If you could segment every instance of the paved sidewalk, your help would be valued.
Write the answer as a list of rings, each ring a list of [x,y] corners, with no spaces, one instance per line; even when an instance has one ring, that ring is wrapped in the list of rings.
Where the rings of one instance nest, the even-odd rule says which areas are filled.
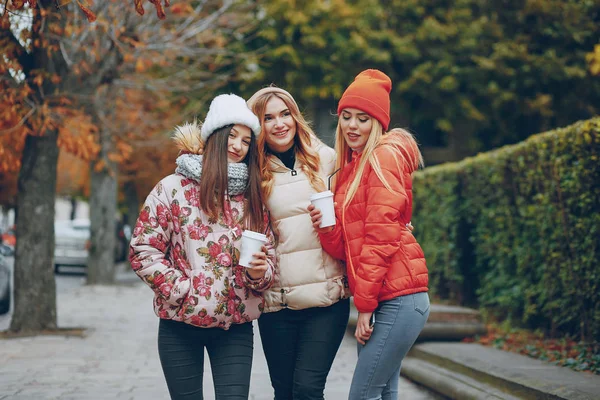
[[[169,398],[159,362],[156,343],[158,320],[153,313],[151,304],[152,292],[141,281],[129,286],[85,286],[73,288],[59,288],[57,302],[59,327],[87,327],[85,337],[45,336],[0,340],[0,400],[94,400],[115,399],[148,400]],[[325,394],[327,400],[346,400],[356,357],[355,340],[347,334],[329,376]],[[273,399],[273,395],[257,329],[255,331],[255,353],[252,376],[250,399],[261,400]],[[403,378],[400,388],[402,398],[414,400],[434,399],[431,395]],[[207,368],[205,376],[205,399],[214,399],[211,376]]]

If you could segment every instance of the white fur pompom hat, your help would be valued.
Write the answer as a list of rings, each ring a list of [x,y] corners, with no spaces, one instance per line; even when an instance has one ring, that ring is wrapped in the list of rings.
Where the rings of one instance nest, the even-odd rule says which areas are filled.
[[[233,124],[241,124],[247,126],[253,131],[254,135],[258,137],[261,129],[259,119],[249,108],[243,98],[233,94],[223,94],[215,97],[211,103],[204,122],[201,128],[201,138],[204,143],[214,131],[225,126]]]

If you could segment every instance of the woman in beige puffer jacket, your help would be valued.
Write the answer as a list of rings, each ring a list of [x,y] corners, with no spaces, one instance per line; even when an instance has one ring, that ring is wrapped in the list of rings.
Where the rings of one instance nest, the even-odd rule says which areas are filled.
[[[322,250],[318,235],[313,228],[307,209],[312,194],[326,190],[327,178],[334,173],[335,152],[318,139],[302,115],[293,97],[286,90],[268,86],[254,94],[247,103],[261,122],[261,133],[258,140],[260,168],[263,181],[263,191],[273,230],[277,238],[276,250],[277,260],[273,286],[263,293],[266,302],[264,312],[259,321],[262,342],[276,399],[322,399],[327,376],[346,329],[349,313],[349,295],[344,265]]]

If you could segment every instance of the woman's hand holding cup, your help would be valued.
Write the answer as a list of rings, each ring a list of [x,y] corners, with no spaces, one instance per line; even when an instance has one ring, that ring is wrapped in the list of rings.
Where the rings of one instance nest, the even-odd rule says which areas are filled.
[[[334,229],[330,229],[322,230],[325,228],[333,227],[336,223],[334,195],[330,190],[327,190],[322,192],[316,193],[310,196],[310,201],[312,206],[320,211],[319,217],[319,224],[315,226],[316,232],[323,233],[328,232]],[[312,208],[307,208],[311,213]]]
[[[318,233],[324,233],[331,232],[334,228],[334,226],[330,226],[323,228],[320,227],[322,219],[322,214],[320,210],[316,208],[313,204],[310,204],[307,209],[308,209],[311,219],[313,227]]]
[[[268,268],[267,257],[268,249],[263,245],[260,252],[253,253],[253,260],[249,262],[250,266],[246,270],[248,274],[251,278],[255,280],[263,278]]]
[[[238,264],[247,268],[246,271],[249,277],[253,279],[261,279],[265,274],[268,268],[267,257],[268,251],[266,247],[267,237],[263,234],[246,230],[242,234],[242,239],[240,251],[240,258]]]

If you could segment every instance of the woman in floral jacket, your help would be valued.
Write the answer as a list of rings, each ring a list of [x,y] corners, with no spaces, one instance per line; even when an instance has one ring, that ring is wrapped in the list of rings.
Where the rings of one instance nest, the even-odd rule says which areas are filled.
[[[274,264],[273,237],[263,208],[257,159],[256,135],[260,133],[260,124],[243,99],[234,95],[220,95],[213,100],[201,129],[195,124],[187,124],[176,130],[175,139],[183,154],[177,159],[177,172],[161,180],[146,199],[133,233],[130,249],[130,262],[137,275],[155,291],[154,308],[159,319],[158,349],[167,385],[172,399],[202,398],[204,347],[208,351],[213,373],[216,398],[248,398],[253,349],[253,331],[251,322],[260,316],[264,308],[262,292],[272,285]],[[242,233],[245,229],[265,233],[271,242],[255,255],[250,268],[238,265]],[[195,180],[185,176],[190,171],[194,171]]]

